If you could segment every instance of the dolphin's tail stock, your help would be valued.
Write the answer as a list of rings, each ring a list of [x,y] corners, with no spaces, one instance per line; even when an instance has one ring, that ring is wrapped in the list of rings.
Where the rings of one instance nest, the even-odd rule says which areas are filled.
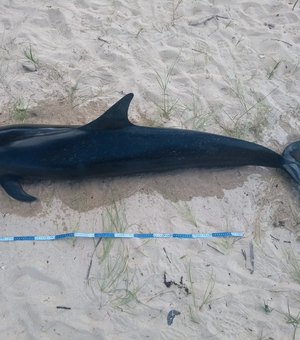
[[[283,153],[283,162],[282,166],[296,182],[296,183],[300,185],[300,141],[298,141],[288,145],[285,149]]]

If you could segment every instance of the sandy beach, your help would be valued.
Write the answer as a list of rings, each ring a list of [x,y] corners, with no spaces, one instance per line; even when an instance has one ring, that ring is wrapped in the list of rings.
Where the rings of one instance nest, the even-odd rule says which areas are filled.
[[[267,340],[300,339],[300,253],[300,189],[283,171],[260,167],[245,167],[220,170],[191,170],[117,178],[83,179],[79,181],[43,181],[24,184],[24,190],[40,199],[32,204],[17,202],[0,189],[0,236],[61,234],[66,232],[207,233],[222,231],[245,232],[243,239],[172,240],[65,240],[50,242],[22,242],[0,243],[0,335],[1,339],[117,339],[229,339],[258,339]],[[83,125],[95,119],[124,95],[131,92],[135,95],[129,110],[129,119],[137,125],[180,128],[211,132],[257,142],[281,154],[288,144],[300,139],[300,3],[294,0],[229,1],[223,0],[190,1],[186,0],[162,1],[155,0],[111,1],[84,0],[66,1],[2,0],[0,4],[0,124],[46,124]],[[172,324],[167,323],[170,311],[176,311]]]

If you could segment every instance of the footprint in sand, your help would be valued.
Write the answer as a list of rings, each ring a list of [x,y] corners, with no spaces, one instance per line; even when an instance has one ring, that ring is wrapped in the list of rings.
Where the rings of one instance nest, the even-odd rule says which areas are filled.
[[[62,13],[59,9],[49,9],[48,11],[48,15],[50,22],[53,27],[57,29],[58,32],[66,38],[71,38],[72,36],[71,30],[66,22],[65,16]]]

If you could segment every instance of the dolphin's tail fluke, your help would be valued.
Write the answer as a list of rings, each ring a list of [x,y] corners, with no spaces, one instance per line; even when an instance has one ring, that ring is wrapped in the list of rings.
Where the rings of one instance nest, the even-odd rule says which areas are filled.
[[[283,162],[282,166],[296,182],[296,183],[300,185],[300,141],[298,141],[288,145],[285,149],[283,153]]]

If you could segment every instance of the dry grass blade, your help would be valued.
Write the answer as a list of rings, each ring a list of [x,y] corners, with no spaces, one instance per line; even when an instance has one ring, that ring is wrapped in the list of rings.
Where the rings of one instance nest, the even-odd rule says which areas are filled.
[[[182,4],[183,0],[177,0],[176,4],[173,0],[172,6],[172,10],[171,23],[172,26],[175,26],[175,21],[181,18],[183,16],[179,16],[177,13],[179,6]]]
[[[175,67],[178,62],[179,58],[179,54],[173,63],[169,69],[168,67],[166,74],[163,76],[160,74],[155,70],[156,77],[155,77],[158,84],[161,90],[162,99],[160,104],[156,103],[154,103],[159,109],[161,115],[163,119],[169,119],[170,116],[178,103],[178,99],[172,100],[169,94],[168,88],[170,83],[173,72]]]

